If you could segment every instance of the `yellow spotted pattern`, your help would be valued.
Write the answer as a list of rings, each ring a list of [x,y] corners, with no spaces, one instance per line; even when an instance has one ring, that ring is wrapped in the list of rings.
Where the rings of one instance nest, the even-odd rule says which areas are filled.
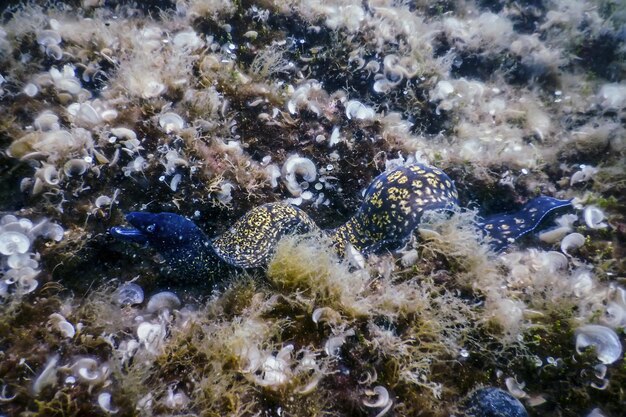
[[[252,268],[264,266],[270,259],[280,238],[289,233],[304,233],[318,229],[312,219],[303,211],[289,204],[283,203],[270,203],[255,208],[251,210],[234,224],[229,230],[212,241],[212,245],[217,255],[230,264],[245,268]]]
[[[416,164],[405,167],[400,167],[377,176],[366,191],[364,201],[359,210],[350,220],[330,233],[339,251],[343,252],[348,243],[361,252],[367,254],[383,248],[396,246],[402,243],[416,229],[424,210],[452,209],[458,206],[458,194],[453,183],[447,175],[440,170],[421,164]]]

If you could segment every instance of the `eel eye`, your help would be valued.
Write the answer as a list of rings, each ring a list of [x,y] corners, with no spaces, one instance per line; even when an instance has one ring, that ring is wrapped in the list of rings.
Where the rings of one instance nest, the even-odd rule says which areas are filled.
[[[155,224],[151,224],[147,226],[146,229],[147,232],[151,233],[155,232],[156,228],[156,226]]]

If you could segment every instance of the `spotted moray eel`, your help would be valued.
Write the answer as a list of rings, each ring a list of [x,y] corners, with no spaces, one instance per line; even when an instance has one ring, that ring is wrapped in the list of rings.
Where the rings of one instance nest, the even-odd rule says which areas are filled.
[[[278,241],[287,234],[312,232],[320,230],[313,220],[301,209],[285,203],[268,203],[251,210],[220,236],[210,239],[191,221],[182,216],[171,213],[132,212],[125,217],[132,227],[112,227],[111,234],[123,240],[147,244],[155,248],[173,268],[188,274],[201,274],[224,263],[239,268],[257,268],[267,265],[274,253]],[[397,167],[376,177],[364,193],[364,200],[356,214],[336,229],[323,231],[329,235],[339,253],[343,253],[348,245],[366,255],[399,248],[408,240],[419,224],[424,211],[439,210],[453,211],[459,207],[457,190],[452,180],[440,169],[420,164]],[[500,214],[483,219],[477,225],[488,237],[492,249],[500,251],[520,237],[535,230],[545,217],[557,210],[571,205],[570,201],[543,196],[531,200],[514,214]]]

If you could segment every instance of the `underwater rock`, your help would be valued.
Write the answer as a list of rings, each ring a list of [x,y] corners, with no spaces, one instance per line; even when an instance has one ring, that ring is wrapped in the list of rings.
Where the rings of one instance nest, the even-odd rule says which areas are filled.
[[[466,403],[467,407],[465,411],[465,417],[528,417],[528,414],[521,402],[505,391],[498,388],[490,387],[482,388],[472,393]]]

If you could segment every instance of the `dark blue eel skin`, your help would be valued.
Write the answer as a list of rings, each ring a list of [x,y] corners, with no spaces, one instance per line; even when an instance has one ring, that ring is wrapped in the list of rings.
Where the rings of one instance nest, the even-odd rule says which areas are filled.
[[[125,218],[132,227],[112,227],[110,233],[121,240],[149,245],[162,255],[173,269],[184,274],[200,276],[224,264],[239,268],[257,268],[266,266],[274,253],[278,241],[287,234],[321,231],[310,217],[297,207],[284,203],[270,203],[252,209],[223,234],[213,239],[208,238],[191,220],[173,213],[130,212]],[[337,229],[322,231],[330,236],[338,252],[342,255],[348,243],[365,255],[399,248],[405,244],[419,224],[422,215],[425,211],[436,210],[452,211],[459,208],[458,193],[452,180],[441,170],[421,164],[415,164],[397,168],[376,177],[366,190],[363,202],[356,214]],[[544,218],[557,210],[571,206],[570,201],[541,196],[528,201],[517,213],[490,216],[476,224],[489,238],[489,243],[495,252],[501,251],[517,239],[535,230]]]

